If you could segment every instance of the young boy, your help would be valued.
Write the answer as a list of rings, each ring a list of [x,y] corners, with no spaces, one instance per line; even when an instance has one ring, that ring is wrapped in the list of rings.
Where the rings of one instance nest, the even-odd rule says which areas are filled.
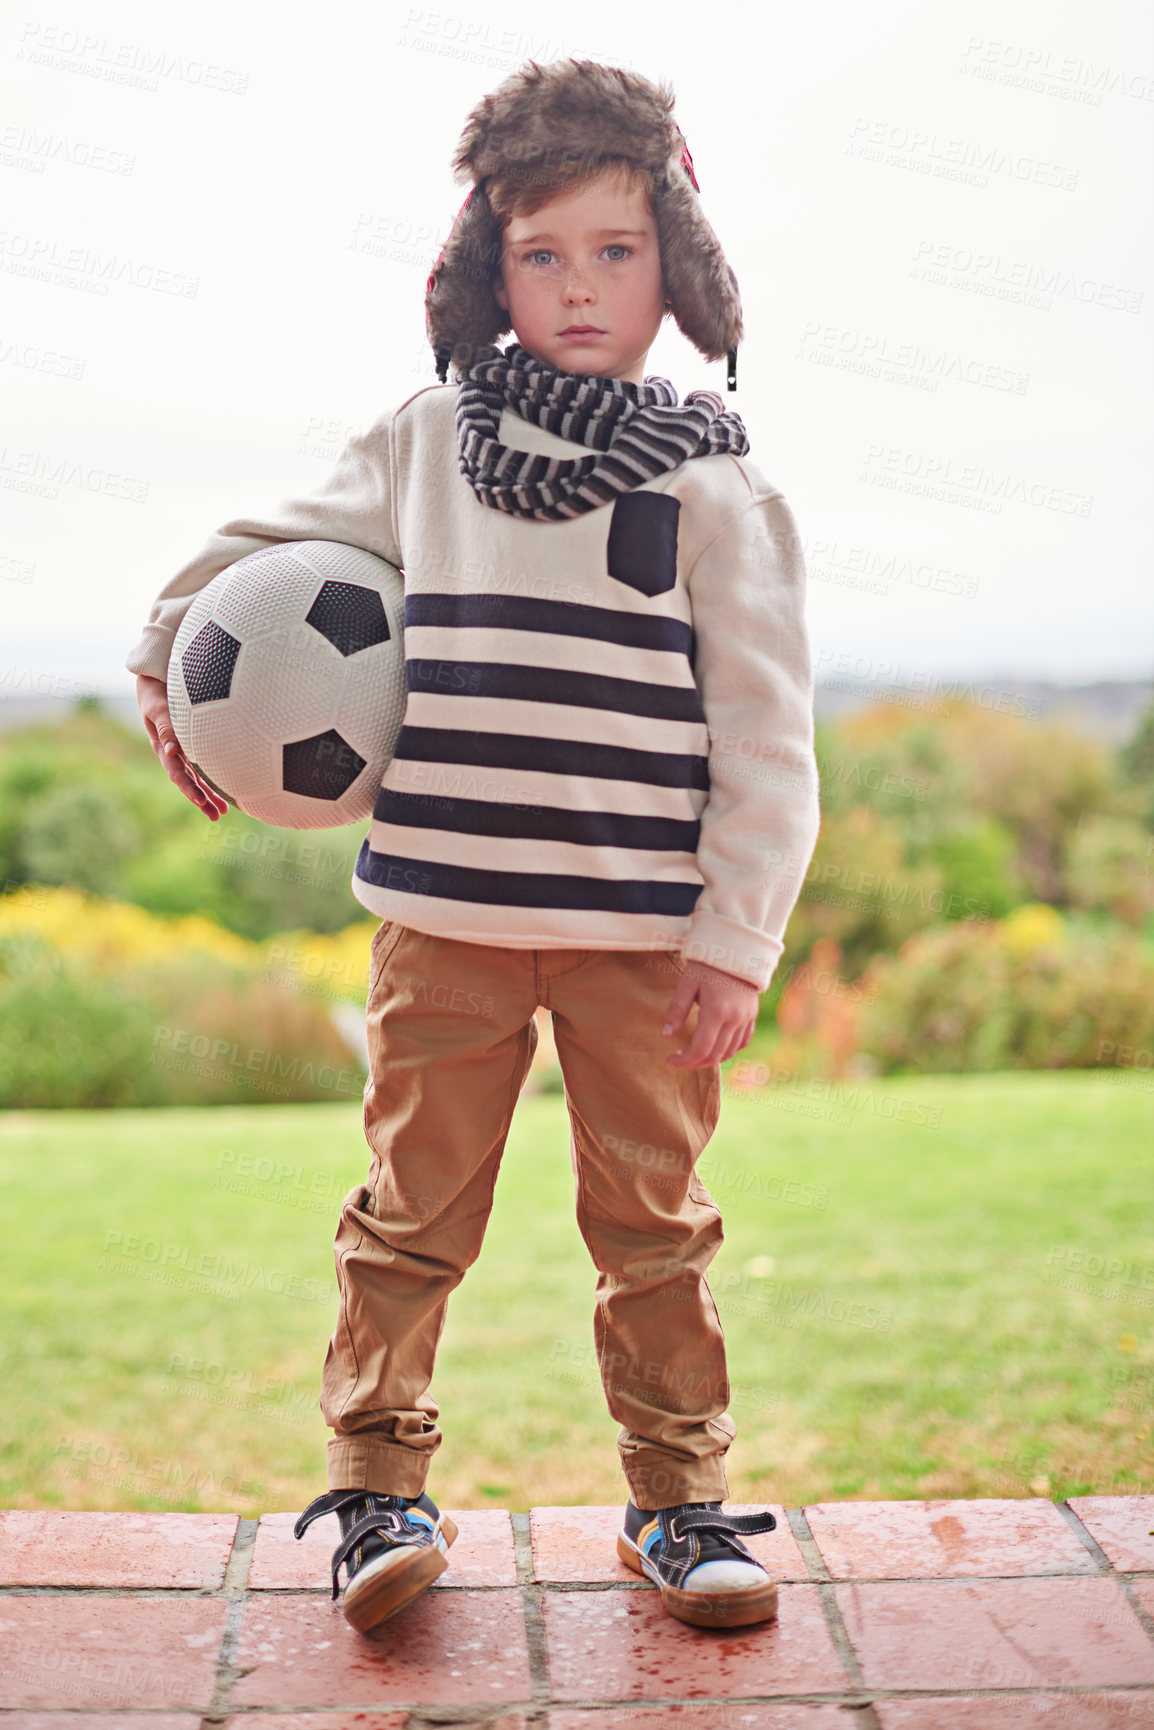
[[[453,166],[475,183],[429,280],[425,312],[441,379],[454,359],[459,383],[425,387],[349,443],[326,486],[265,518],[229,522],[164,589],[131,656],[148,733],[174,781],[214,821],[226,808],[183,759],[172,735],[163,685],[173,634],[194,593],[236,558],[278,541],[320,538],[361,546],[405,569],[407,712],[353,876],[354,895],[383,919],[371,945],[365,1130],[373,1155],[367,1181],[346,1197],[335,1243],[341,1307],[321,1378],[331,1487],[297,1522],[339,1514],[346,1617],[363,1631],[393,1615],[443,1570],[455,1529],[424,1490],[441,1435],[429,1387],[448,1297],[479,1253],[510,1118],[535,1050],[537,1006],[551,1009],[569,1113],[579,1226],[598,1271],[594,1333],[629,1493],[617,1553],[656,1584],[670,1613],[698,1626],[744,1625],[775,1614],[777,1588],[739,1536],[774,1528],[773,1515],[726,1516],[724,1456],[733,1437],[723,1333],[705,1273],[723,1238],[720,1214],[694,1169],[720,1118],[720,1065],[747,1044],[815,843],[819,820],[802,558],[788,505],[748,460],[745,428],[712,391],[678,399],[669,381],[643,374],[648,350],[668,312],[708,358],[734,357],[742,326],[736,281],[704,216],[670,92],[626,71],[573,60],[525,67],[473,110]],[[669,1046],[696,1009],[696,1026],[681,1052]],[[655,1164],[629,1158],[637,1147],[660,1150]]]

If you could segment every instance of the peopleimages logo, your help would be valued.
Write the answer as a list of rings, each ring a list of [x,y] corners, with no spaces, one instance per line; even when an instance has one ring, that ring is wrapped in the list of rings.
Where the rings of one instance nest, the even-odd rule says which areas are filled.
[[[1132,313],[1140,312],[1143,300],[1142,291],[1076,273],[1058,265],[1040,264],[1030,260],[1008,259],[1002,255],[952,243],[924,240],[917,242],[910,272],[916,279],[940,286],[955,287],[1049,312],[1055,299],[1065,297],[1082,304]]]
[[[242,1046],[238,1042],[160,1023],[154,1032],[150,1062],[158,1066],[180,1070],[189,1067],[188,1059],[197,1060],[207,1066],[193,1071],[217,1079],[246,1079],[246,1085],[256,1085],[255,1077],[267,1078],[269,1087],[284,1089],[291,1084],[299,1087],[314,1086],[351,1096],[363,1093],[363,1084],[358,1075],[327,1063],[316,1064],[310,1059],[290,1058],[275,1050]]]
[[[58,24],[28,20],[13,57],[29,63],[71,71],[91,78],[156,92],[161,77],[226,94],[245,94],[249,74],[144,44],[125,41],[97,32],[86,32]]]
[[[1018,43],[999,37],[970,36],[958,71],[968,75],[1099,106],[1103,95],[1117,95],[1144,102],[1154,101],[1154,75],[1133,68],[1089,61],[1045,47]]]
[[[99,1270],[139,1278],[190,1290],[212,1291],[218,1287],[226,1288],[217,1294],[235,1301],[243,1290],[256,1290],[311,1303],[330,1303],[331,1295],[317,1279],[275,1268],[271,1269],[225,1252],[199,1251],[183,1245],[110,1229],[105,1233]]]
[[[101,253],[83,245],[70,246],[52,237],[33,235],[14,230],[0,230],[0,268],[7,272],[58,281],[67,286],[83,287],[89,292],[106,295],[109,282],[118,283],[125,279],[130,286],[184,298],[196,298],[200,280],[144,260]]]

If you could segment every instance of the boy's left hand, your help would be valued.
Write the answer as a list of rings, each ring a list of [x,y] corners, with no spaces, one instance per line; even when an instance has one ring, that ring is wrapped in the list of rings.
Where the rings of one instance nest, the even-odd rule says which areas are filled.
[[[670,1004],[662,1033],[673,1036],[681,1029],[695,1001],[698,1005],[698,1021],[689,1046],[667,1057],[667,1063],[682,1067],[705,1067],[725,1061],[748,1043],[755,1029],[760,996],[758,988],[746,981],[697,961],[689,961]]]

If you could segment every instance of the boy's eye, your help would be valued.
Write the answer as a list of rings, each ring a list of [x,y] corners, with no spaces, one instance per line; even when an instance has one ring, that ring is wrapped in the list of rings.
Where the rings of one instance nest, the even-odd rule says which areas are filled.
[[[533,265],[542,265],[548,261],[555,260],[555,256],[549,249],[536,249],[522,256],[523,262]],[[632,248],[622,243],[609,243],[603,250],[608,253],[614,253],[620,256],[612,258],[611,262],[623,262],[632,252]]]

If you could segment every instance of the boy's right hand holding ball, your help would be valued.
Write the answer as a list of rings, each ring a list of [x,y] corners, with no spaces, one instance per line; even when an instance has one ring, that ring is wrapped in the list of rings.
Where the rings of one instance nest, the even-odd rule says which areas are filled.
[[[204,784],[184,755],[172,726],[165,680],[138,673],[136,683],[137,701],[151,745],[174,783],[186,797],[214,822],[228,810],[228,803]]]

